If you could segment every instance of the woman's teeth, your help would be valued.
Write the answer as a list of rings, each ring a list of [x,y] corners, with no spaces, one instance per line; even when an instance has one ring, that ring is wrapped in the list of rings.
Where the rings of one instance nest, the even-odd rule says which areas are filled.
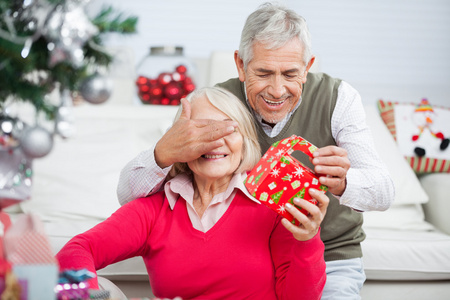
[[[221,154],[223,155],[202,155],[202,157],[209,159],[213,159],[222,158],[226,156],[227,155]]]

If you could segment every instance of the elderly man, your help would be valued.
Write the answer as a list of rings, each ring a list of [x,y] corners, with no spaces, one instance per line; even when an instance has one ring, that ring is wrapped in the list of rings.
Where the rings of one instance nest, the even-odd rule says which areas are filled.
[[[319,147],[312,160],[299,156],[299,160],[321,174],[320,182],[329,187],[327,194],[331,200],[322,226],[321,237],[325,245],[325,258],[327,266],[327,280],[322,299],[360,299],[359,293],[365,280],[360,243],[364,240],[365,235],[362,229],[363,217],[361,212],[373,210],[387,210],[394,198],[394,186],[384,165],[377,155],[366,123],[363,107],[358,92],[347,83],[322,73],[313,74],[308,72],[315,59],[311,52],[310,37],[305,20],[293,11],[278,5],[264,4],[249,16],[243,29],[239,49],[234,55],[239,77],[217,85],[234,93],[254,115],[261,147],[264,153],[272,143],[295,134],[303,137]],[[121,204],[157,191],[161,186],[173,163],[192,160],[222,145],[223,137],[233,132],[236,125],[230,121],[189,120],[189,106],[184,106],[185,118],[179,120],[161,139],[153,148],[143,152],[126,166],[121,174],[118,190],[118,196]]]

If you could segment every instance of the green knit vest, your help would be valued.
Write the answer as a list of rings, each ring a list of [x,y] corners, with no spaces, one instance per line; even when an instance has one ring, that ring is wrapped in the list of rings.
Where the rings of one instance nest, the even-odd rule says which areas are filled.
[[[286,125],[278,135],[272,138],[266,135],[259,122],[255,122],[257,128],[259,141],[262,149],[262,153],[266,152],[270,145],[277,141],[288,137],[294,134],[302,137],[318,147],[323,147],[329,145],[337,145],[331,133],[331,120],[337,97],[337,93],[341,80],[333,78],[323,73],[308,73],[307,81],[304,85],[301,104],[288,121]],[[321,225],[321,238],[325,245],[325,260],[330,261],[363,257],[360,244],[365,239],[365,234],[362,229],[363,218],[362,213],[358,213],[346,206],[340,205],[338,200],[331,193],[327,192],[330,201],[326,215]],[[246,106],[250,110],[245,97],[244,85],[237,77],[216,85],[228,90],[237,96]],[[308,156],[296,150],[292,155],[304,164],[312,168]]]

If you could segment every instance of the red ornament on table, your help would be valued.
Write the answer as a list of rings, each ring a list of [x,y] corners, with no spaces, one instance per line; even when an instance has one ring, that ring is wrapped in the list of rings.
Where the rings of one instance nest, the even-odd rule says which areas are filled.
[[[182,65],[180,65],[176,67],[176,72],[180,73],[184,73],[183,74],[187,72],[187,70],[186,66]]]
[[[161,73],[158,77],[157,79],[160,84],[162,85],[166,85],[172,81],[172,74],[168,73]]]
[[[167,72],[160,73],[156,78],[150,78],[140,75],[135,82],[138,89],[138,95],[141,101],[146,104],[178,105],[180,104],[180,100],[191,92],[195,90],[196,87],[192,79],[186,75],[187,69],[185,65],[180,65],[175,68],[175,71],[171,73]]]
[[[181,96],[183,92],[180,84],[174,81],[173,81],[169,83],[164,87],[164,95],[168,98],[172,100],[176,99],[180,99]]]

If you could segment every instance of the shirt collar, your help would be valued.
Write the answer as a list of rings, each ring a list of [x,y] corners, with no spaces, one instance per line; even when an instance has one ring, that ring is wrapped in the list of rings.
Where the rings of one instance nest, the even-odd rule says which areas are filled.
[[[164,186],[165,194],[169,203],[169,205],[173,211],[173,209],[179,196],[183,198],[188,202],[192,204],[193,200],[194,190],[191,177],[184,173],[176,176],[172,179],[167,182]],[[260,203],[256,198],[252,197],[245,187],[244,182],[247,176],[246,172],[244,172],[239,174],[235,174],[232,178],[226,191],[215,196],[210,204],[221,202],[225,200],[230,197],[235,189],[241,190],[250,200],[260,204]]]

